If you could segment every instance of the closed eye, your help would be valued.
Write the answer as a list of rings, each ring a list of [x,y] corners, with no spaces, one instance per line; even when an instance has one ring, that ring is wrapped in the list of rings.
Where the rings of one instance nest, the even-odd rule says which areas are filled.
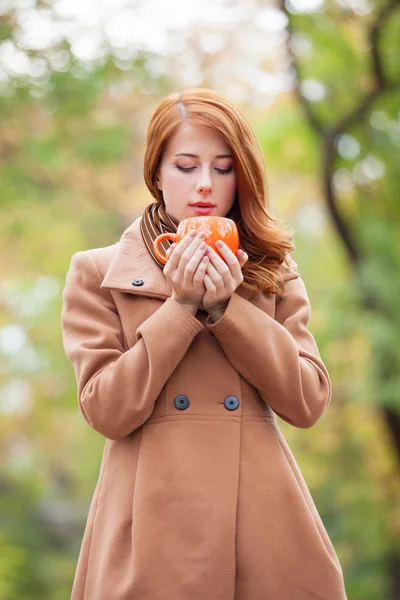
[[[197,167],[183,167],[179,165],[175,165],[177,169],[186,172],[190,172],[196,168]],[[227,169],[215,168],[216,171],[221,174],[226,174],[230,172],[231,172],[233,167],[231,167]]]

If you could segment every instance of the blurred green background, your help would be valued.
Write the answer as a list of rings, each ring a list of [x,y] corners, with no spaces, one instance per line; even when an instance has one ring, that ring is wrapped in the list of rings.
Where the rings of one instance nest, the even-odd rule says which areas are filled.
[[[168,0],[53,1],[0,1],[0,241],[1,245],[0,330],[0,600],[66,600],[69,596],[88,510],[99,471],[104,438],[89,428],[79,413],[74,373],[61,345],[61,293],[72,254],[79,250],[112,244],[152,199],[143,182],[142,167],[147,122],[163,96],[195,85],[215,89],[239,106],[253,126],[264,152],[273,211],[295,228],[295,253],[312,305],[311,329],[333,382],[332,404],[317,425],[305,431],[278,421],[294,453],[343,566],[349,600],[398,600],[400,596],[400,308],[400,96],[400,9],[398,0],[298,0],[277,4],[248,0]]]

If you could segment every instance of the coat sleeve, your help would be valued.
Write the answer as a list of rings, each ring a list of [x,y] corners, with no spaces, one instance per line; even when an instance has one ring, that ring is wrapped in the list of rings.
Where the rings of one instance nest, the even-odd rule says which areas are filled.
[[[62,294],[62,333],[64,349],[74,369],[77,384],[79,407],[84,418],[92,428],[107,438],[117,440],[127,435],[143,424],[150,416],[162,388],[185,354],[194,338],[203,328],[203,324],[177,302],[170,298],[137,328],[134,345],[126,351],[123,346],[123,336],[120,318],[110,292],[100,288],[102,278],[93,259],[86,250],[73,254]]]
[[[285,282],[285,295],[277,297],[275,319],[253,304],[234,292],[229,301],[224,315],[214,323],[208,316],[205,325],[216,337],[230,362],[241,375],[258,390],[261,397],[273,410],[281,418],[295,427],[308,428],[314,425],[326,410],[331,398],[331,382],[327,369],[322,361],[315,339],[307,327],[311,314],[311,308],[305,284],[299,275]]]

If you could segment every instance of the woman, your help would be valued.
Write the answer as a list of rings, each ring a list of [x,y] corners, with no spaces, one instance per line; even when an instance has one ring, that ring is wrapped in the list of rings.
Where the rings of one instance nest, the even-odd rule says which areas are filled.
[[[234,105],[211,90],[198,88],[166,97],[155,111],[149,126],[144,168],[145,182],[155,199],[126,230],[117,244],[79,252],[73,256],[63,292],[62,320],[64,348],[75,369],[81,413],[89,425],[106,438],[100,473],[89,512],[72,592],[72,600],[346,600],[342,568],[300,471],[278,425],[276,415],[296,427],[307,428],[315,424],[327,409],[331,396],[331,382],[313,337],[307,328],[311,309],[305,286],[290,252],[294,248],[291,234],[270,214],[263,158],[252,129]],[[209,214],[229,217],[237,222],[242,249],[235,254],[226,246],[220,250],[225,260],[203,243],[201,236],[186,236],[176,245],[164,247],[169,259],[165,266],[154,254],[152,244],[157,234],[176,230],[180,220],[199,215],[198,202],[212,203]]]

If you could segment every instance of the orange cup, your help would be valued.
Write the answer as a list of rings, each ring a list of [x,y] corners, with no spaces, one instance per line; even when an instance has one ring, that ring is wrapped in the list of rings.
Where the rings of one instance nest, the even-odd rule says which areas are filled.
[[[164,240],[170,240],[173,242],[178,243],[193,229],[199,232],[204,231],[206,235],[204,241],[215,250],[220,257],[225,260],[221,253],[216,246],[216,241],[221,240],[226,244],[235,255],[239,247],[239,236],[237,227],[235,221],[226,217],[212,216],[201,216],[184,219],[179,223],[176,233],[165,233],[158,236],[154,241],[153,247],[156,255],[165,265],[169,259],[159,251],[159,244]]]

